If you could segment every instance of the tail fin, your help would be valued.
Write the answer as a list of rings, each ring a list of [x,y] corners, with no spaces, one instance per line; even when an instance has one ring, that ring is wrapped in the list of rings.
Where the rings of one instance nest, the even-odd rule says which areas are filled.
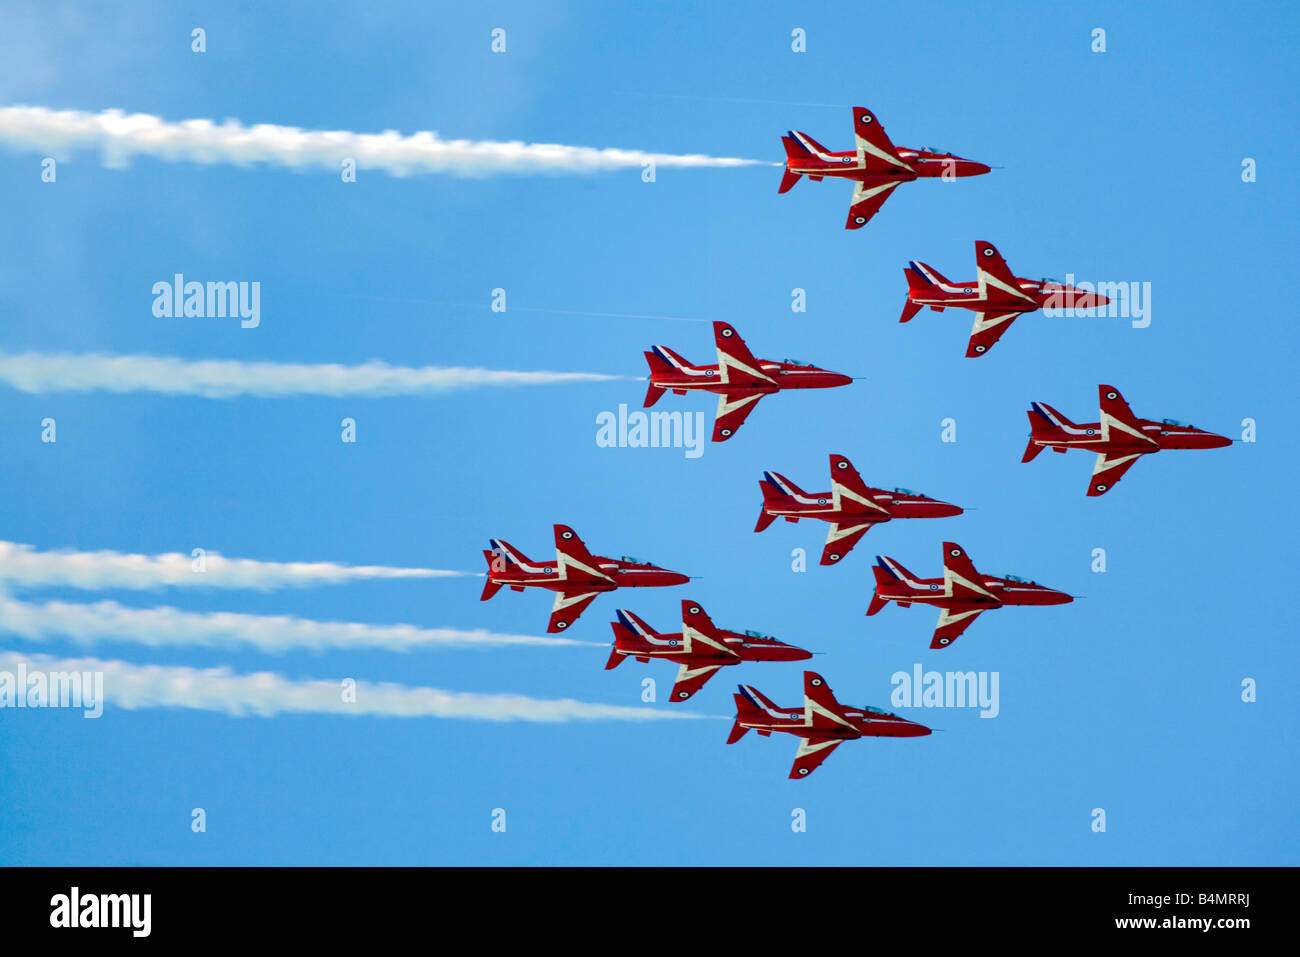
[[[916,316],[922,309],[922,305],[914,302],[909,298],[905,303],[899,321],[901,323],[906,323]]]
[[[739,713],[757,715],[762,713],[766,710],[776,712],[780,710],[776,704],[752,686],[739,684],[738,689],[740,693],[737,697],[745,699],[745,703],[742,707],[738,702]]]
[[[780,494],[778,490],[766,480],[760,480],[759,485],[763,496],[764,504],[761,508],[754,532],[762,532],[775,521],[776,516],[768,513],[767,508],[768,503],[773,502]]]
[[[937,270],[927,264],[917,261],[909,261],[909,265],[905,270],[910,289],[919,290],[939,286],[952,286],[951,282]]]
[[[803,159],[812,155],[791,135],[781,137],[788,160]],[[778,193],[788,192],[800,180],[801,174],[787,167],[783,172],[783,176]]]
[[[691,368],[691,364],[681,356],[665,346],[655,345],[650,350],[643,353],[645,357],[651,373],[652,384],[654,376],[667,374],[677,370],[687,369]],[[663,392],[663,387],[653,385],[647,393],[645,406],[652,405]],[[656,393],[652,402],[651,393]]]
[[[481,602],[491,599],[503,586],[499,583],[494,581],[489,577],[486,581],[480,597]],[[496,557],[491,551],[484,551],[484,555],[488,563],[490,576],[493,562]]]
[[[911,585],[915,585],[915,575],[893,559],[877,555],[876,563],[872,568],[877,586],[876,593],[870,604],[867,615],[873,615],[879,612],[886,604],[886,600],[879,597],[879,588],[891,586],[896,582],[901,581]]]
[[[1042,452],[1045,446],[1035,441],[1034,434],[1057,431],[1052,423],[1035,408],[1028,411],[1027,414],[1031,429],[1031,434],[1022,458],[1022,463],[1030,462]]]
[[[829,150],[823,145],[802,131],[789,131],[788,136],[782,139],[790,138],[803,150],[802,157],[810,157],[820,154],[828,154]]]
[[[742,726],[740,722],[740,718],[749,703],[745,697],[741,694],[734,694],[733,698],[736,704],[737,714],[726,743],[731,744],[736,742],[746,734],[749,729]]]
[[[738,693],[733,695],[736,709],[735,721],[727,740],[728,744],[735,743],[749,730],[741,725],[741,721],[747,718],[751,720],[762,718],[765,708],[774,711],[778,710],[772,702],[751,686],[745,685],[738,685]]]
[[[807,493],[789,479],[779,473],[765,470],[762,484],[769,486],[770,490],[765,487],[764,492],[765,501],[771,495],[783,497],[790,497],[798,495],[806,495]]]
[[[1037,424],[1034,417],[1035,413],[1042,419],[1041,427],[1053,431],[1076,428],[1076,424],[1058,411],[1045,403],[1031,402],[1032,410],[1029,414],[1032,427]]]
[[[626,656],[618,650],[616,646],[611,649],[609,658],[605,666],[605,670],[611,670],[617,667],[623,661]],[[614,626],[616,635],[619,626]]]
[[[796,134],[791,130],[787,135],[781,137],[786,153],[788,159],[804,159],[811,158],[813,154],[796,138]]]
[[[889,586],[900,578],[883,564],[886,560],[881,556],[877,556],[877,564],[872,566],[876,584],[876,590],[872,596],[866,615],[873,616],[879,613],[887,604],[887,600],[879,596],[879,591],[881,587]]]
[[[673,368],[665,358],[656,351],[647,351],[643,353],[646,360],[651,374],[651,378],[643,404],[647,408],[654,405],[663,395],[664,391],[662,387],[654,383],[653,378],[655,374],[670,373]]]
[[[510,563],[509,551],[510,547],[505,543],[498,540],[492,540],[493,549],[482,552],[487,564],[487,579],[480,600],[485,601],[491,599],[503,586],[492,579],[493,572],[504,571],[505,565]]]

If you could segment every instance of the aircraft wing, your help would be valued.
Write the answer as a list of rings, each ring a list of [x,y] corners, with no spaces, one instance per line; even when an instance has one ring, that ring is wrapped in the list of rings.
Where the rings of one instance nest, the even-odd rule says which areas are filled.
[[[871,510],[880,512],[882,518],[888,517],[889,511],[880,505],[871,495],[875,490],[865,484],[857,470],[845,456],[833,453],[829,457],[833,493],[836,497],[838,506],[846,498]]]
[[[729,323],[714,321],[715,344],[721,381],[728,384],[743,385],[774,385],[775,381],[762,370],[760,361],[750,351],[744,341]]]
[[[1096,463],[1087,494],[1090,497],[1100,496],[1113,487],[1144,453],[1131,453],[1110,454],[1102,452],[1098,454]]]
[[[825,761],[840,743],[843,739],[826,739],[814,737],[800,740],[796,756],[789,777],[791,779],[799,779],[808,775]]]
[[[737,393],[720,393],[712,438],[715,443],[725,441],[737,431],[756,406],[763,393],[749,392],[739,392]]]
[[[1020,287],[1019,281],[996,248],[988,241],[975,241],[976,265],[980,284],[984,293],[991,298],[998,298],[991,290],[995,289],[1004,295],[1017,299],[1023,299],[1028,307],[1027,311],[1036,307],[1036,301]]]
[[[820,674],[810,671],[804,671],[805,704],[805,723],[815,728],[856,730],[854,725],[841,715],[841,707],[831,690]]]
[[[984,609],[978,609],[953,612],[943,608],[930,646],[932,650],[946,647],[954,641],[971,625]]]
[[[548,633],[562,632],[574,623],[588,606],[601,592],[595,591],[589,592],[557,592],[552,612],[547,629]]]
[[[707,613],[699,604],[688,599],[683,599],[681,605],[683,629],[683,650],[689,654],[703,650],[710,653],[724,653],[735,658],[740,658],[727,644]]]
[[[855,107],[853,111],[855,140],[857,152],[866,170],[875,173],[896,172],[912,172],[912,166],[903,160],[877,118],[871,111],[861,107]]]
[[[1098,386],[1102,436],[1108,440],[1113,437],[1128,440],[1135,439],[1143,443],[1158,446],[1157,442],[1142,430],[1141,424],[1122,395],[1113,386],[1102,384]],[[1113,434],[1118,431],[1121,435],[1117,436]]]
[[[679,669],[671,694],[671,700],[678,701],[689,699],[693,695],[723,666],[717,665],[694,666],[683,664]]]
[[[561,577],[576,584],[586,583],[609,582],[613,579],[601,569],[598,561],[589,551],[573,529],[567,526],[558,524],[553,527],[558,566],[561,571]]]
[[[871,523],[867,523],[852,525],[835,523],[831,525],[826,543],[820,561],[820,565],[832,565],[837,563],[846,556],[871,527]]]
[[[845,229],[858,229],[865,225],[878,211],[900,183],[896,181],[867,186],[860,182],[856,182],[846,223]]]
[[[980,312],[976,314],[965,357],[973,358],[982,356],[991,348],[1010,327],[1013,321],[1024,313],[1018,312]]]
[[[996,598],[985,586],[983,576],[977,571],[963,547],[953,542],[944,542],[943,547],[943,558],[945,583],[949,594],[956,598]]]

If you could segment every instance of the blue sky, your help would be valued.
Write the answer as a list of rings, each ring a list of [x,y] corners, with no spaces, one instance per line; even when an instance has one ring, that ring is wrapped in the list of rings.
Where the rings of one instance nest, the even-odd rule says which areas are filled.
[[[891,673],[924,668],[999,672],[1001,714],[919,709],[902,713],[944,731],[923,739],[847,743],[809,780],[787,781],[795,740],[750,736],[728,748],[725,720],[541,723],[319,716],[236,718],[194,710],[0,712],[0,864],[1296,864],[1295,657],[1290,624],[1295,322],[1283,303],[1296,237],[1293,7],[912,4],[904,8],[667,3],[636,11],[613,4],[390,4],[339,11],[290,6],[17,4],[7,12],[0,103],[372,132],[437,130],[441,135],[780,160],[782,132],[803,129],[835,150],[851,145],[850,105],[871,106],[897,144],[936,145],[1004,168],[972,181],[904,185],[865,230],[843,231],[850,186],[806,181],[780,197],[775,167],[547,175],[389,177],[170,163],[144,157],[117,171],[89,152],[60,163],[57,184],[41,183],[38,154],[0,151],[8,228],[0,232],[1,352],[92,352],[291,362],[390,363],[645,374],[641,350],[661,342],[695,361],[712,361],[705,323],[568,315],[586,312],[726,319],[761,357],[795,356],[864,378],[849,388],[766,400],[735,439],[688,460],[680,450],[598,448],[596,414],[642,401],[643,383],[620,381],[385,399],[233,399],[0,390],[2,539],[52,548],[158,553],[204,548],[246,558],[478,570],[489,536],[545,556],[553,521],[573,525],[597,553],[631,553],[701,577],[689,587],[601,597],[569,636],[604,643],[617,606],[670,631],[682,596],[698,599],[722,627],[755,627],[807,648],[842,701],[889,707]],[[2,640],[0,648],[125,660],[639,705],[642,677],[658,680],[662,709],[673,667],[631,664],[605,673],[603,647],[289,654]],[[550,601],[530,591],[479,603],[480,578],[279,591],[41,592],[44,597],[541,635]],[[1022,318],[986,359],[964,359],[969,313],[927,313],[899,326],[906,261],[921,258],[955,279],[973,275],[973,240],[994,241],[1017,274],[1152,283],[1152,321]],[[1236,437],[1255,418],[1258,442],[1146,460],[1102,500],[1084,498],[1092,457],[1048,455],[1021,466],[1030,399],[1091,420],[1099,381],[1120,387],[1139,416],[1177,418]],[[830,450],[848,454],[868,483],[911,487],[977,509],[955,519],[895,523],[873,531],[839,567],[816,567],[825,527],[781,524],[753,535],[764,468],[821,489]],[[961,541],[984,572],[1020,574],[1088,598],[1067,606],[988,614],[949,650],[927,650],[935,613],[915,607],[864,618],[877,551],[931,576],[944,539]],[[152,317],[150,286],[175,274],[262,283],[262,326]],[[756,663],[720,673],[689,707],[723,717],[740,679],[785,704],[800,700],[800,666]],[[711,399],[668,396],[662,408],[712,411]],[[357,419],[358,443],[339,442],[342,417]],[[208,53],[189,52],[192,27],[206,28]],[[507,29],[507,54],[490,53],[492,28]],[[39,442],[44,417],[58,420],[58,443]],[[1090,52],[1092,28],[1107,30],[1107,53]],[[790,570],[794,547],[810,552],[808,572]],[[207,833],[190,832],[193,807],[207,810]],[[1242,158],[1258,161],[1258,182],[1241,182]],[[1258,681],[1258,702],[1240,701],[1242,679]],[[807,810],[807,832],[791,832],[791,809]],[[790,52],[793,28],[807,31],[807,53]],[[807,313],[790,311],[793,288],[807,290]],[[939,441],[945,417],[957,420],[957,442]],[[1096,547],[1107,549],[1106,574],[1089,570]],[[507,810],[506,834],[489,828],[496,807]],[[1095,807],[1107,812],[1107,833],[1090,830]],[[497,286],[514,309],[488,311]]]

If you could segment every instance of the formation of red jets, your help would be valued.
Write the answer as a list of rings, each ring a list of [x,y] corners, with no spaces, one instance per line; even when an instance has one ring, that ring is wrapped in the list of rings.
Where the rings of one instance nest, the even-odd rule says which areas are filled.
[[[852,384],[852,377],[792,359],[757,359],[731,324],[713,322],[716,363],[697,365],[659,344],[644,353],[650,374],[644,407],[654,406],[666,393],[710,392],[718,396],[712,441],[732,439],[764,396],[787,390],[835,388]],[[802,131],[782,137],[787,156],[779,193],[787,192],[801,179],[846,178],[855,184],[846,229],[861,229],[879,210],[898,185],[918,179],[967,177],[989,173],[988,165],[935,150],[896,148],[872,111],[853,108],[855,149],[833,153]],[[838,565],[873,526],[897,519],[953,517],[962,514],[962,507],[903,488],[878,488],[867,484],[846,456],[831,453],[829,492],[807,492],[777,471],[765,471],[759,483],[763,501],[754,532],[762,532],[780,518],[792,523],[814,518],[830,526],[819,564]],[[955,283],[924,262],[911,261],[906,268],[907,297],[900,321],[909,323],[925,306],[937,312],[956,307],[976,313],[965,356],[983,357],[1019,316],[1065,300],[1080,310],[1109,304],[1106,297],[1059,282],[1017,277],[991,242],[975,242],[976,280]],[[626,587],[659,587],[686,584],[690,576],[627,556],[614,559],[592,554],[570,526],[554,525],[555,558],[535,561],[501,539],[491,539],[482,601],[502,589],[544,588],[555,595],[547,632],[568,630],[598,594]],[[661,659],[679,666],[669,698],[674,702],[690,700],[720,668],[751,662],[807,661],[813,653],[757,631],[720,629],[697,601],[681,601],[681,631],[658,632],[630,610],[616,609],[608,670],[631,658],[643,663]],[[946,649],[983,613],[1013,605],[1053,605],[1073,602],[1072,595],[1014,575],[999,577],[979,572],[962,545],[943,542],[941,578],[919,578],[894,558],[876,556],[874,591],[865,614],[875,616],[888,604],[936,606],[940,615],[928,647]],[[1045,447],[1061,454],[1074,448],[1098,453],[1087,496],[1107,493],[1141,456],[1168,449],[1208,449],[1231,445],[1231,439],[1175,421],[1137,419],[1116,387],[1099,385],[1100,422],[1077,424],[1044,402],[1030,403],[1030,436],[1022,461],[1031,462]],[[931,734],[930,728],[877,708],[842,705],[819,673],[805,670],[803,703],[781,708],[751,685],[739,684],[729,745],[753,730],[763,737],[778,731],[800,739],[789,778],[808,777],[842,741],[866,737],[913,737]]]

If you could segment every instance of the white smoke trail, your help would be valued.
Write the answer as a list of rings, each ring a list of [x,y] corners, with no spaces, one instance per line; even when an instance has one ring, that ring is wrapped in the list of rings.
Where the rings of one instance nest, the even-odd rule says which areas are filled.
[[[35,641],[67,638],[83,645],[112,640],[154,646],[192,646],[228,649],[249,648],[273,654],[298,649],[321,651],[338,649],[406,652],[436,647],[484,648],[514,646],[598,646],[598,643],[562,638],[495,633],[479,629],[423,628],[408,624],[386,625],[311,620],[290,616],[218,612],[194,613],[171,607],[133,608],[109,601],[84,604],[55,601],[31,604],[0,595],[0,632]]]
[[[473,576],[477,573],[433,569],[380,566],[350,566],[327,562],[275,562],[225,557],[211,550],[203,554],[203,571],[196,571],[193,557],[179,553],[166,553],[150,555],[109,551],[37,550],[31,545],[0,540],[0,587],[71,587],[85,589],[148,589],[170,587],[271,590],[344,583],[375,579],[421,579]]]
[[[0,353],[0,380],[28,394],[65,391],[151,392],[208,398],[318,396],[372,398],[437,394],[467,388],[557,384],[620,380],[630,377],[578,372],[514,371],[456,367],[396,367],[377,360],[354,366],[220,360],[188,360],[140,355],[54,354],[27,353],[14,355]]]
[[[0,651],[0,707],[14,707],[14,693],[21,695],[28,689],[16,687],[19,673],[55,673],[102,673],[105,706],[133,710],[147,708],[179,708],[217,712],[233,716],[295,714],[447,718],[502,722],[519,721],[556,723],[578,720],[638,721],[706,718],[711,716],[668,709],[607,705],[567,699],[538,699],[522,695],[468,693],[386,683],[355,682],[355,700],[346,700],[341,680],[293,680],[271,672],[236,674],[225,668],[202,669],[174,666],[138,665],[118,660],[87,658],[68,659]]]
[[[643,151],[515,142],[445,140],[429,130],[405,137],[394,130],[371,135],[345,131],[312,131],[267,124],[246,127],[231,118],[220,124],[204,118],[170,123],[157,116],[112,110],[96,113],[51,110],[43,107],[13,106],[0,109],[0,145],[43,152],[59,158],[77,150],[98,149],[106,166],[123,167],[138,155],[204,164],[229,163],[243,165],[262,163],[295,169],[322,168],[338,171],[344,159],[354,160],[358,168],[381,170],[398,177],[418,173],[440,173],[463,177],[537,173],[587,173],[641,167],[651,162],[659,167],[724,168],[780,164],[748,159],[652,153]]]

